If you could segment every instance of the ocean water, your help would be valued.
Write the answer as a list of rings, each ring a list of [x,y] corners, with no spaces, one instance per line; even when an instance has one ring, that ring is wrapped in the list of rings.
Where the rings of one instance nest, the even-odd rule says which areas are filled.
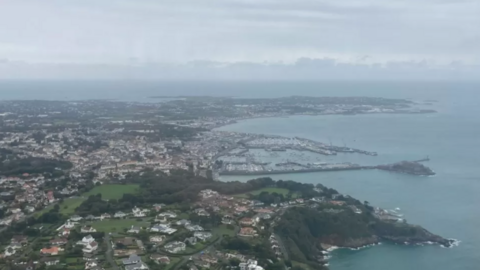
[[[200,95],[250,97],[270,97],[296,95],[325,96],[370,96],[413,99],[418,101],[437,100],[432,107],[438,110],[437,114],[413,115],[302,116],[283,118],[270,118],[246,120],[233,125],[222,127],[223,130],[291,136],[298,136],[340,145],[345,144],[349,146],[378,152],[380,156],[344,155],[327,159],[331,161],[346,161],[362,164],[378,164],[403,160],[419,159],[428,155],[432,160],[426,164],[438,174],[433,177],[419,177],[379,171],[355,171],[276,175],[271,177],[278,179],[289,179],[310,183],[321,183],[362,200],[367,200],[373,205],[388,209],[400,208],[408,222],[421,225],[434,233],[462,241],[458,247],[444,248],[437,246],[409,247],[385,244],[356,251],[346,250],[335,250],[329,264],[332,270],[405,270],[468,270],[480,269],[480,160],[478,153],[480,146],[480,84],[470,83],[441,83],[413,82],[405,83],[383,82],[332,82],[324,83],[302,82],[228,82],[220,83],[198,82],[179,83],[135,82],[25,82],[5,81],[0,83],[0,100],[29,99],[66,100],[107,99],[123,101],[159,102],[148,97],[156,95]],[[224,180],[247,180],[253,177],[223,177]]]
[[[330,264],[332,270],[389,270],[411,269],[428,270],[479,269],[480,261],[480,236],[479,232],[480,220],[480,182],[478,150],[480,146],[480,121],[477,108],[472,100],[480,97],[459,95],[443,110],[436,114],[414,115],[368,115],[346,116],[298,116],[286,118],[270,118],[246,120],[233,125],[222,127],[223,130],[291,136],[297,136],[341,145],[345,143],[349,146],[378,152],[380,156],[370,157],[354,154],[335,157],[325,157],[326,161],[346,161],[362,164],[380,164],[404,160],[414,160],[429,156],[432,161],[425,163],[437,173],[434,177],[420,177],[373,170],[367,171],[356,171],[273,175],[273,179],[289,179],[309,183],[321,183],[362,200],[367,200],[373,205],[388,209],[400,208],[408,222],[421,225],[433,232],[447,238],[454,238],[462,241],[458,247],[444,248],[437,246],[409,247],[385,244],[356,251],[338,250],[333,252]],[[247,180],[253,177],[223,176],[222,180]],[[442,103],[451,101],[442,99]]]

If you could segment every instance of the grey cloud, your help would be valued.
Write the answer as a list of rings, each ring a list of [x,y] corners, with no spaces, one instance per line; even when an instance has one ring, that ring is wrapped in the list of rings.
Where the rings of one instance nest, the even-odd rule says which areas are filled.
[[[215,66],[228,66],[228,70],[260,69],[269,75],[279,73],[271,69],[288,70],[293,65],[297,69],[307,70],[313,66],[324,68],[338,67],[345,62],[351,69],[363,62],[362,70],[371,70],[376,63],[383,67],[391,67],[394,62],[413,63],[412,69],[424,60],[429,66],[444,66],[456,61],[472,65],[480,64],[480,27],[480,3],[476,0],[388,0],[294,0],[169,0],[165,1],[147,0],[48,0],[44,1],[16,0],[3,0],[0,10],[0,25],[9,27],[0,27],[0,58],[29,62],[28,69],[46,64],[52,70],[62,64],[81,72],[91,73],[85,66],[97,67],[106,64],[99,72],[104,75],[130,69],[131,59],[145,71],[146,67],[169,66],[173,71],[162,70],[168,74],[177,74],[187,66],[199,74],[197,59],[203,59]],[[264,63],[290,63],[276,66]]]

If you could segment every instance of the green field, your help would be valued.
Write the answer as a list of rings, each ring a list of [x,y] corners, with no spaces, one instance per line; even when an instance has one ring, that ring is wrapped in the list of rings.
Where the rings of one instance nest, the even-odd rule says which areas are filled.
[[[72,215],[75,211],[76,208],[81,205],[81,203],[86,199],[81,197],[76,197],[78,198],[70,198],[66,199],[61,203],[59,205],[60,213],[66,215]],[[38,217],[54,208],[54,205],[49,205],[49,206],[43,209],[43,210],[36,213],[35,216]]]
[[[223,224],[212,230],[212,233],[217,236],[221,236],[226,235],[233,236],[231,237],[235,236],[235,227],[231,230],[226,227],[228,226]]]
[[[132,184],[128,185],[108,184],[105,185],[97,186],[88,192],[84,193],[82,196],[87,197],[91,195],[101,194],[102,195],[102,199],[119,199],[125,194],[129,193],[133,194],[137,192],[139,188],[139,185]]]
[[[249,192],[239,194],[235,195],[235,197],[240,198],[248,198],[248,194],[257,195],[263,192],[274,193],[283,194],[285,197],[289,192],[289,190],[288,189],[280,188],[268,187],[270,188],[264,188],[256,190]],[[295,197],[294,195],[293,197]]]
[[[118,219],[116,220],[109,220],[97,221],[90,223],[93,228],[100,232],[123,232],[125,228],[126,229],[130,229],[132,225],[139,226],[140,226],[144,229],[150,226],[150,222],[138,221],[134,219]]]

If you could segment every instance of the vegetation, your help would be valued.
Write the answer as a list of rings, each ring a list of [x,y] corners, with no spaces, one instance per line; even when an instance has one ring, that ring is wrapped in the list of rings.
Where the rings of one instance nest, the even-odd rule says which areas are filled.
[[[0,174],[7,176],[18,176],[22,175],[26,173],[31,174],[42,174],[46,173],[53,174],[59,174],[63,170],[70,169],[72,166],[71,162],[52,159],[48,159],[35,157],[20,157],[14,153],[10,150],[4,149],[0,149]]]
[[[123,232],[123,231],[131,228],[131,226],[139,226],[143,228],[144,229],[148,227],[149,227],[150,223],[141,221],[137,221],[136,219],[123,219],[119,220],[115,219],[117,220],[108,220],[96,221],[89,224],[99,232]]]
[[[91,190],[82,195],[87,196],[101,194],[102,198],[107,200],[114,199],[119,199],[125,194],[134,194],[138,191],[139,185],[134,184],[128,185],[123,185],[108,184],[104,185],[98,186],[95,187]]]

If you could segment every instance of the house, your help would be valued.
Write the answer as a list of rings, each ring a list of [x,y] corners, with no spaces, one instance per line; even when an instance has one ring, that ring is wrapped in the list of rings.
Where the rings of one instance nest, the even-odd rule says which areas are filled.
[[[246,226],[250,226],[254,225],[255,222],[254,221],[252,218],[243,218],[240,220],[240,224]]]
[[[162,204],[154,204],[153,206],[154,210],[158,212],[159,211],[161,210],[164,205]]]
[[[168,244],[164,246],[165,250],[166,250],[171,253],[177,253],[185,250],[186,248],[186,244],[182,242],[176,241],[174,242],[168,243]]]
[[[88,216],[84,218],[87,220],[94,220],[98,219],[98,218],[92,215],[88,215]]]
[[[23,235],[16,235],[12,237],[11,242],[13,244],[18,244],[23,245],[28,244],[28,237]]]
[[[81,241],[77,242],[77,245],[85,246],[95,241],[95,239],[90,235],[83,237]]]
[[[204,216],[206,217],[210,216],[210,212],[209,214],[205,209],[201,208],[200,209],[196,209],[194,212],[198,215],[200,216]]]
[[[136,207],[135,206],[132,210],[132,213],[134,217],[145,217],[146,215],[146,211],[138,208]]]
[[[264,203],[260,201],[256,200],[252,200],[251,203],[252,206],[259,207],[264,206]]]
[[[355,214],[362,214],[362,210],[361,210],[357,207],[355,205],[351,205],[349,206]]]
[[[204,230],[203,227],[202,227],[198,225],[186,225],[185,228],[190,231],[192,232],[197,231],[202,231]]]
[[[111,218],[111,215],[107,213],[104,214],[103,213],[100,217],[100,220],[109,219]]]
[[[222,217],[222,219],[221,223],[224,224],[228,225],[233,223],[233,219],[232,221],[231,217],[227,216],[223,216],[225,217]]]
[[[154,261],[158,264],[162,264],[166,265],[170,264],[170,258],[166,256],[162,255],[155,254],[150,256],[150,259]]]
[[[168,212],[163,212],[158,214],[158,217],[166,217],[172,219],[177,217],[177,214],[174,213],[170,211],[166,211]]]
[[[49,241],[51,245],[57,246],[61,246],[64,245],[68,243],[68,240],[64,238],[55,238],[57,239],[53,239]]]
[[[136,244],[136,238],[130,237],[123,237],[125,238],[118,239],[115,244],[118,246],[118,245],[122,245],[127,247],[128,246],[132,246]]]
[[[86,244],[82,250],[84,253],[91,253],[97,250],[98,248],[98,243],[94,241],[90,243]]]
[[[212,233],[208,232],[195,232],[194,235],[194,237],[198,238],[201,241],[205,241],[212,237]]]
[[[75,227],[75,223],[74,223],[69,220],[67,220],[65,224],[63,226],[64,228],[71,229]]]
[[[126,232],[131,233],[137,234],[140,233],[141,229],[142,229],[141,227],[132,225],[130,229]]]
[[[60,251],[62,251],[64,250],[59,247],[53,246],[55,247],[48,248],[44,248],[40,250],[41,254],[51,255],[53,256],[58,255]]]
[[[138,255],[134,254],[130,255],[127,259],[123,259],[122,261],[123,265],[128,265],[135,264],[142,261],[140,257]]]
[[[176,232],[177,230],[170,227],[166,225],[158,224],[159,225],[155,225],[149,230],[152,232],[157,232],[166,234],[170,235]]]
[[[128,215],[126,215],[126,214],[120,211],[118,213],[117,211],[114,215],[114,218],[123,218]]]
[[[64,229],[60,231],[59,236],[64,236],[68,237],[70,234],[70,229],[66,228],[62,228]]]
[[[189,225],[192,223],[188,220],[184,219],[177,221],[175,224],[179,226],[184,226]]]
[[[55,200],[54,196],[53,191],[48,191],[47,194],[47,199],[49,203],[53,203]]]
[[[147,265],[145,263],[141,262],[138,262],[140,263],[125,266],[125,270],[145,270],[149,269]]]
[[[42,260],[47,266],[52,266],[56,265],[60,263],[60,260],[57,258],[46,258]]]
[[[164,242],[166,238],[164,235],[156,235],[154,236],[150,236],[149,241],[152,243],[160,244]]]
[[[92,226],[89,225],[85,225],[87,226],[83,226],[81,229],[81,233],[91,233],[96,232],[96,228],[95,230]]]
[[[95,261],[88,261],[90,262],[86,262],[85,265],[85,269],[88,270],[92,269],[99,266],[97,262]]]
[[[251,237],[256,235],[256,233],[255,229],[254,229],[250,227],[242,227],[238,235],[241,236],[247,237]]]
[[[254,260],[249,260],[245,263],[240,263],[239,266],[240,270],[262,270],[264,269],[260,266],[258,266],[258,262]]]
[[[138,255],[134,254],[131,254],[129,258],[122,260],[122,262],[125,268],[125,270],[138,270],[149,269],[147,265],[143,263],[141,259]]]
[[[77,215],[72,215],[74,216],[70,217],[70,220],[74,222],[78,222],[82,220],[83,219],[82,217]]]
[[[196,245],[197,243],[197,238],[195,237],[188,237],[190,238],[186,238],[184,242],[189,244],[192,245]]]
[[[206,254],[202,254],[204,255],[201,255],[200,259],[203,261],[207,262],[211,264],[215,264],[219,261],[218,260],[216,257]]]

